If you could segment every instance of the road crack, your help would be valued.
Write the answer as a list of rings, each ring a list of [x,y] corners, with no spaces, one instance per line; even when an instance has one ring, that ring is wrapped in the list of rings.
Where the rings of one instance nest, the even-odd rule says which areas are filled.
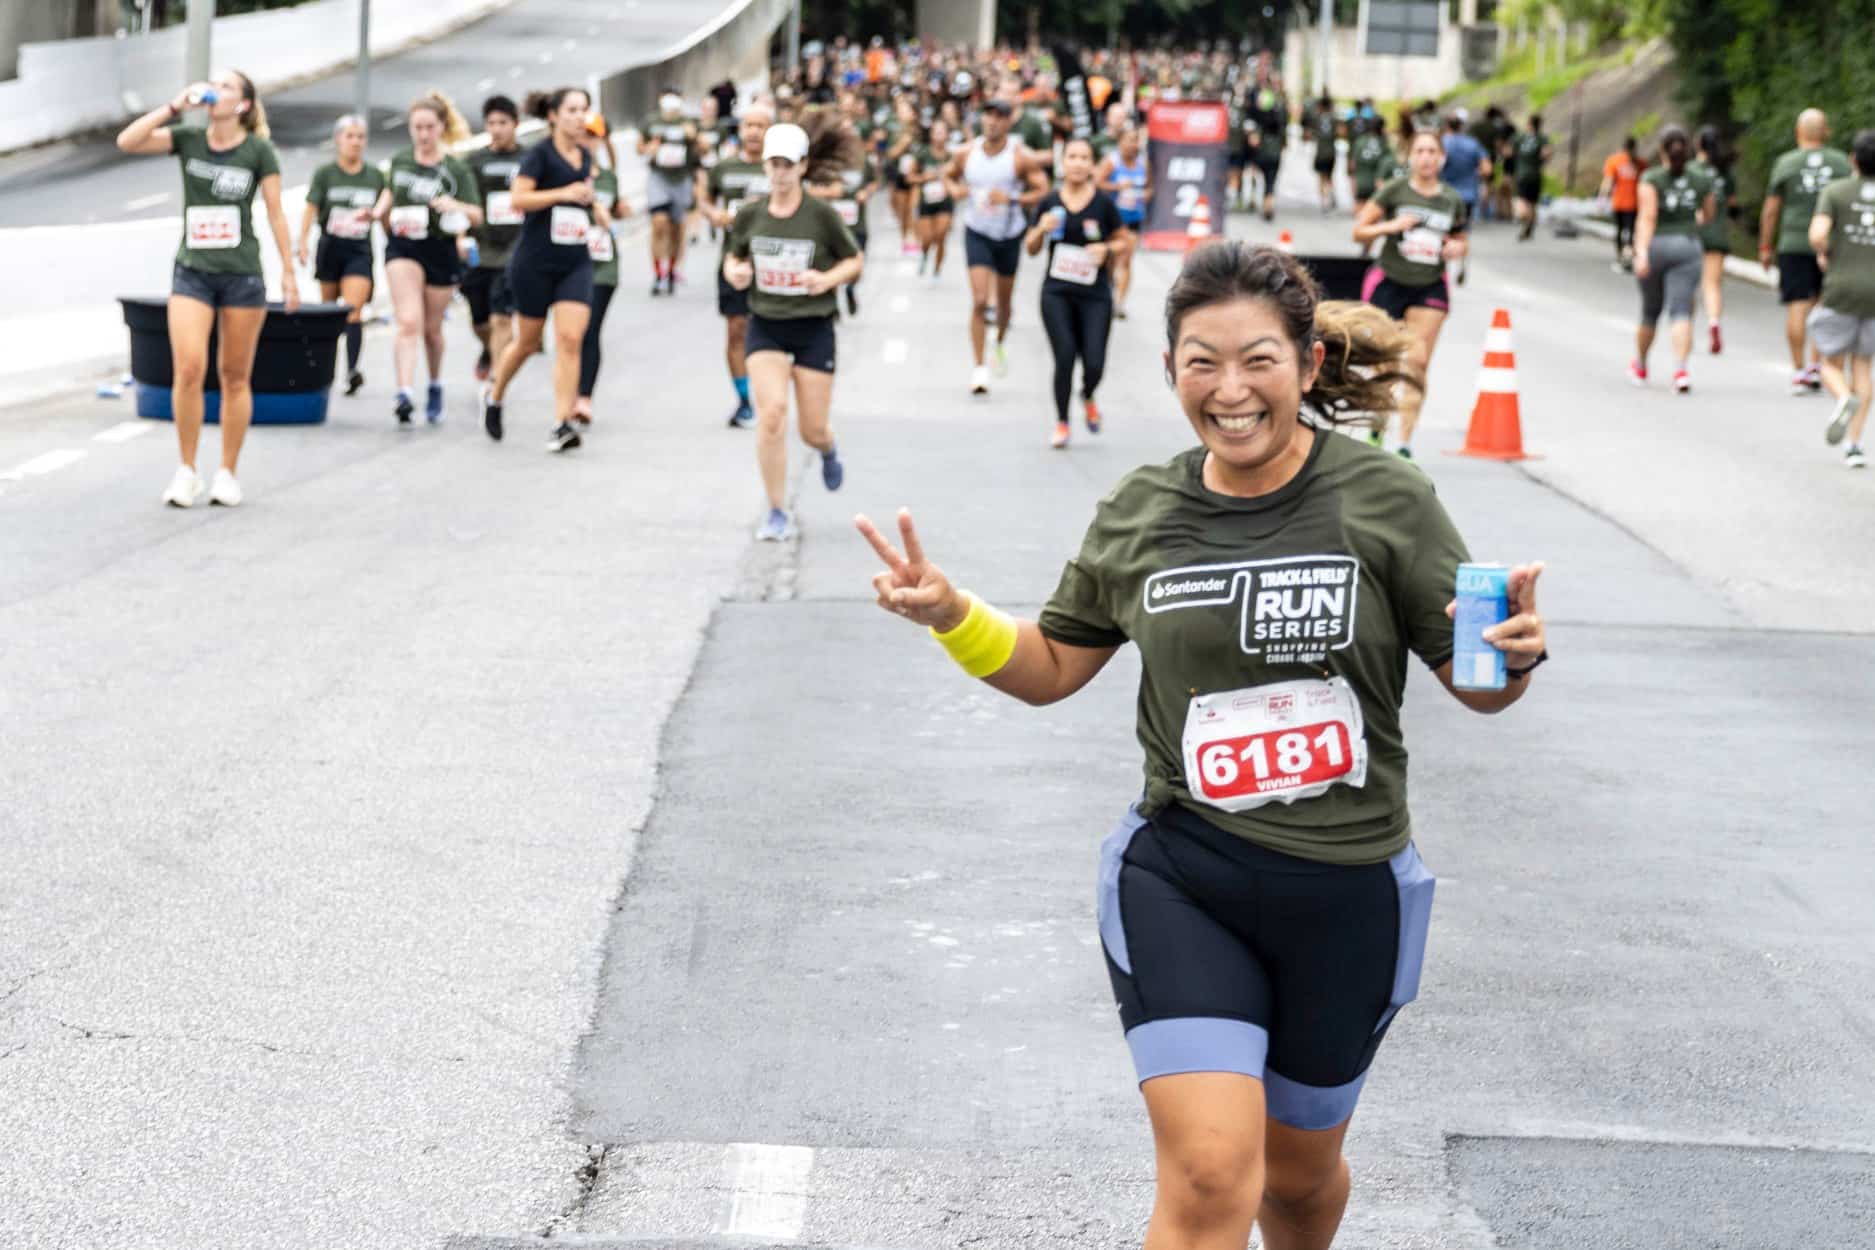
[[[587,1144],[587,1160],[574,1172],[576,1190],[565,1206],[542,1230],[540,1236],[544,1239],[555,1239],[565,1232],[576,1233],[596,1190],[607,1159],[613,1147]]]

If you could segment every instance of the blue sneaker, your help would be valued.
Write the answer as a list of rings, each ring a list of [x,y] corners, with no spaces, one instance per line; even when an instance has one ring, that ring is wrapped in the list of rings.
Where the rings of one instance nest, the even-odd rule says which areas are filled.
[[[441,383],[431,382],[428,387],[425,409],[426,420],[432,425],[440,424],[444,416],[444,393]]]
[[[844,480],[844,468],[836,449],[822,453],[821,467],[824,486],[830,491],[838,491]]]
[[[742,402],[731,415],[728,421],[729,428],[747,428],[754,422],[754,414],[750,405]]]
[[[769,542],[779,542],[788,537],[792,531],[791,519],[786,512],[778,508],[771,508],[762,524],[757,530],[756,537],[758,541]]]

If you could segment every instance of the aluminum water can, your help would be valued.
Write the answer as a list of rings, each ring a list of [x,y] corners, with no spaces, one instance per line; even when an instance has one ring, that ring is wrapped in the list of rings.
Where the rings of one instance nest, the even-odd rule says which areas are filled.
[[[1495,691],[1504,689],[1507,683],[1505,654],[1483,638],[1483,631],[1508,619],[1508,568],[1500,564],[1462,563],[1457,568],[1452,685],[1458,689]]]

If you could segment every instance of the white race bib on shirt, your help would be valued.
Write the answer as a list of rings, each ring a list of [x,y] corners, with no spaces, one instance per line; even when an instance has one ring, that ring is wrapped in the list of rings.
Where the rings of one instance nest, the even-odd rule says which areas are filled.
[[[932,204],[941,203],[947,197],[947,189],[945,183],[939,178],[933,178],[922,184],[922,196],[925,203]]]
[[[834,206],[844,224],[850,228],[858,226],[860,218],[860,209],[857,201],[850,199],[841,199],[834,202]]]
[[[588,213],[584,208],[568,205],[555,205],[551,208],[549,234],[550,240],[555,245],[574,246],[588,244],[588,229],[592,224]]]
[[[595,224],[590,228],[587,238],[589,255],[595,263],[609,263],[615,259],[615,250],[613,237],[607,228]]]
[[[1190,701],[1183,739],[1185,781],[1194,798],[1225,811],[1242,812],[1273,802],[1289,803],[1322,795],[1336,785],[1364,786],[1368,754],[1359,699],[1343,677],[1326,680],[1306,679],[1198,696]]]
[[[689,153],[686,144],[666,141],[659,144],[654,155],[654,164],[661,169],[678,169],[687,165]]]
[[[1139,207],[1140,195],[1138,185],[1126,184],[1119,187],[1117,205],[1121,210],[1129,212],[1134,211]]]
[[[328,221],[328,233],[337,238],[352,240],[362,240],[370,237],[373,219],[370,209],[361,208],[335,209]]]
[[[1054,246],[1048,276],[1055,279],[1081,285],[1092,285],[1099,276],[1101,264],[1083,247],[1058,241]]]
[[[1443,255],[1444,233],[1422,226],[1406,231],[1400,238],[1400,251],[1403,258],[1409,262],[1436,265],[1442,263]]]
[[[759,238],[752,241],[751,254],[756,273],[756,289],[765,294],[793,297],[807,296],[805,277],[810,269],[815,245],[811,240]]]
[[[193,206],[186,209],[185,218],[187,245],[192,250],[221,250],[238,248],[242,240],[240,205],[216,205],[212,206]]]
[[[391,234],[397,238],[415,241],[428,239],[430,210],[426,205],[406,205],[392,208],[390,215]]]
[[[485,221],[489,226],[517,226],[523,223],[525,215],[513,209],[511,191],[491,191],[487,196],[485,208]]]

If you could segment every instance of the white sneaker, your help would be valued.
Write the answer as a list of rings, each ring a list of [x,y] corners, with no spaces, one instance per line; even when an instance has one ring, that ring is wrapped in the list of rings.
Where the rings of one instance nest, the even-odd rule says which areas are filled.
[[[1855,395],[1850,393],[1845,395],[1838,401],[1824,435],[1826,444],[1831,445],[1839,444],[1845,436],[1856,405]]]
[[[1866,467],[1866,457],[1862,449],[1858,446],[1850,446],[1846,452],[1844,458],[1845,467],[1851,469],[1861,469]]]
[[[181,465],[177,469],[161,498],[163,503],[172,507],[187,509],[198,503],[206,491],[206,487],[193,467],[189,465]]]
[[[232,472],[224,467],[218,469],[214,476],[209,492],[210,505],[229,507],[237,507],[242,503],[243,497],[242,489]]]
[[[989,392],[989,372],[987,367],[979,365],[973,368],[971,376],[971,394],[979,396],[987,396]]]

